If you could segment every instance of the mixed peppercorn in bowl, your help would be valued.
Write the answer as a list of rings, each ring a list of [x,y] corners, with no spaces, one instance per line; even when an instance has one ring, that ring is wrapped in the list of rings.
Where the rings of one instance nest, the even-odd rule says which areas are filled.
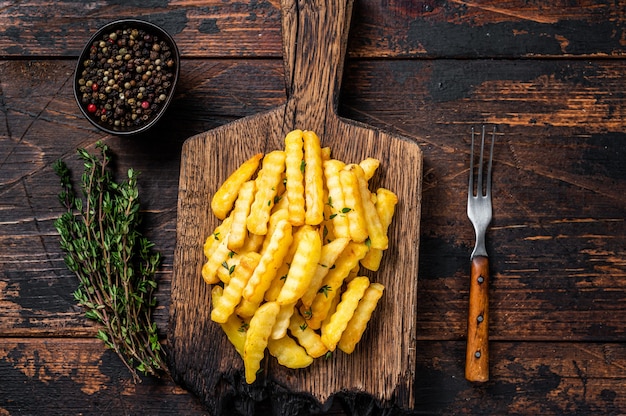
[[[103,27],[89,40],[78,61],[74,78],[74,94],[81,111],[92,124],[109,134],[128,135],[143,132],[153,126],[162,116],[172,99],[179,74],[179,53],[173,38],[161,28],[151,23],[139,20],[127,19],[111,22]]]

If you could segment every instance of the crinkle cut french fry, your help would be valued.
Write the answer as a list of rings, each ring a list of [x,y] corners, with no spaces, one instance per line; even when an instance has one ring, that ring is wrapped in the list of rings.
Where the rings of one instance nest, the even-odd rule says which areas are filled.
[[[207,259],[211,257],[211,255],[222,240],[228,233],[232,224],[232,215],[230,215],[216,227],[211,235],[209,235],[205,241],[203,249],[204,254]]]
[[[242,304],[237,309],[237,313],[245,317],[250,315],[262,301],[265,293],[270,286],[272,281],[275,277],[278,269],[282,263],[288,251],[293,239],[292,234],[292,225],[286,220],[281,220],[278,223],[274,232],[270,237],[270,242],[265,251],[261,254],[261,258],[258,264],[243,291],[243,296],[248,302]]]
[[[262,166],[257,176],[255,197],[250,210],[250,214],[247,219],[247,227],[249,231],[255,234],[263,235],[267,234],[267,225],[282,178],[283,173],[285,169],[285,152],[276,150],[269,153],[263,158]]]
[[[321,323],[320,328],[320,333],[325,332],[325,329],[328,324],[329,323],[332,316],[335,312],[338,305],[341,299],[341,297],[338,289],[338,293],[334,296],[328,309],[327,315]],[[321,342],[321,337],[320,340]]]
[[[288,272],[286,280],[277,298],[277,302],[282,305],[294,303],[305,293],[314,274],[317,267],[321,252],[321,240],[319,235],[311,226],[305,226],[298,232],[302,233],[300,238]]]
[[[243,354],[247,331],[248,321],[243,320],[237,316],[232,314],[226,322],[220,325],[229,340],[233,345],[238,353],[243,359]],[[223,288],[216,284],[211,291],[212,301],[212,306],[218,303],[220,298],[223,294]]]
[[[345,214],[348,220],[349,233],[353,241],[360,242],[364,242],[368,236],[368,232],[362,204],[358,181],[356,174],[356,170],[361,169],[358,165],[350,164],[339,172],[340,181],[343,193],[344,201],[344,207],[342,210]]]
[[[352,318],[359,303],[370,283],[369,278],[360,276],[354,278],[347,286],[347,288],[341,296],[341,300],[321,334],[321,340],[330,351],[334,351],[348,323]]]
[[[305,220],[305,201],[304,192],[305,194],[304,179],[305,163],[303,145],[303,134],[302,130],[293,130],[286,135],[285,140],[285,156],[286,196],[289,202],[288,206],[289,218],[290,222],[295,226],[303,225]]]
[[[228,246],[230,250],[236,251],[243,246],[248,233],[246,221],[249,214],[256,190],[255,181],[249,180],[242,185],[239,192],[237,200],[236,199],[232,213],[233,222],[232,220],[231,231],[229,237]]]
[[[265,349],[268,345],[268,341],[281,306],[274,302],[267,302],[259,307],[250,321],[244,346],[244,357],[243,355],[246,382],[251,385],[256,379],[257,373],[260,368],[260,364],[264,356]]]
[[[378,168],[381,162],[377,159],[373,158],[370,157],[363,160],[359,163],[360,166],[363,170],[364,176],[367,181],[372,178]]]
[[[328,350],[321,340],[320,335],[311,328],[308,325],[306,321],[296,309],[291,318],[289,326],[289,331],[293,337],[295,337],[300,345],[305,348],[307,354],[314,358],[322,357]]]
[[[306,207],[305,222],[309,225],[317,225],[322,223],[324,211],[323,184],[322,151],[319,138],[313,131],[305,131],[303,135],[304,143],[304,149],[305,171],[304,175]]]
[[[231,210],[239,192],[241,185],[250,179],[257,170],[263,154],[259,153],[250,158],[237,168],[223,183],[213,196],[211,203],[211,207],[213,212],[216,217],[223,220]]]
[[[276,275],[272,281],[269,288],[265,293],[264,298],[267,301],[275,301],[283,287],[289,270],[289,262],[286,257],[282,264],[277,271]]]
[[[370,247],[378,249],[387,249],[388,243],[388,239],[385,228],[382,223],[375,205],[371,197],[371,193],[368,188],[368,184],[362,169],[358,167],[354,170],[357,180],[363,213],[368,234],[370,241]]]
[[[364,243],[360,243],[350,242],[344,251],[339,257],[335,263],[335,267],[329,271],[324,280],[322,286],[318,291],[310,307],[301,309],[303,315],[309,315],[307,321],[309,325],[314,329],[319,329],[322,322],[326,317],[334,298],[340,289],[345,279],[351,271],[365,255],[368,249]]]
[[[331,159],[331,150],[329,146],[321,148],[321,152],[322,162]]]
[[[260,252],[264,242],[266,238],[266,236],[254,234],[248,232],[247,236],[244,242],[244,244],[239,250],[240,253],[253,252]]]
[[[354,351],[355,347],[361,339],[364,332],[379,301],[383,294],[384,286],[379,283],[371,283],[365,292],[345,330],[342,334],[337,346],[340,350],[349,355]]]
[[[273,212],[270,217],[268,225],[268,231],[265,239],[262,246],[261,252],[265,251],[271,240],[271,237],[274,233],[277,224],[282,220],[288,221],[288,211],[285,207],[285,209],[280,209]]]
[[[398,200],[397,196],[391,191],[384,188],[379,188],[376,193],[376,201],[375,205],[385,233],[387,236],[389,226],[392,220]],[[379,268],[383,255],[383,251],[379,249],[371,248],[365,257],[361,261],[361,265],[368,270],[377,271]]]
[[[224,287],[222,296],[213,305],[211,313],[211,319],[216,322],[221,323],[225,323],[234,312],[241,299],[243,290],[259,262],[261,255],[257,253],[252,252],[241,255],[239,263],[234,270],[228,283]]]
[[[371,248],[366,255],[359,263],[366,269],[372,271],[376,271],[379,269],[383,256],[384,250],[379,249]]]
[[[276,358],[279,364],[291,369],[298,369],[307,367],[313,363],[313,357],[309,356],[304,348],[297,344],[295,340],[288,336],[286,336],[279,339],[270,339],[268,342],[268,350],[270,354]]]
[[[321,247],[320,258],[312,278],[306,291],[301,298],[302,303],[306,307],[310,306],[317,293],[320,288],[325,277],[334,265],[337,259],[345,249],[350,241],[350,238],[338,238]]]
[[[286,335],[289,325],[290,321],[295,309],[295,303],[290,304],[280,305],[280,310],[277,316],[276,321],[272,329],[272,333],[269,339],[278,339],[283,337]]]
[[[221,267],[218,267],[216,274],[219,280],[225,284],[227,284],[230,282],[231,276],[234,271],[239,263],[240,259],[239,255],[232,251],[229,251],[228,255],[226,260],[222,262]]]
[[[333,232],[336,238],[343,237],[350,237],[350,233],[348,223],[348,219],[342,211],[345,207],[344,197],[340,180],[339,173],[346,164],[336,159],[331,159],[323,162],[323,167],[326,184],[328,191],[328,198],[327,203],[331,210],[329,218],[332,222],[333,226]]]
[[[224,262],[228,259],[230,251],[227,246],[228,238],[228,233],[219,243],[213,252],[210,257],[204,265],[202,269],[202,274],[203,278],[207,284],[214,284],[219,282],[220,280],[217,273],[219,267],[223,267],[222,264]]]
[[[376,207],[380,217],[381,221],[385,227],[385,233],[390,224],[394,215],[395,207],[398,202],[398,198],[396,194],[389,190],[385,188],[378,188],[376,194]]]

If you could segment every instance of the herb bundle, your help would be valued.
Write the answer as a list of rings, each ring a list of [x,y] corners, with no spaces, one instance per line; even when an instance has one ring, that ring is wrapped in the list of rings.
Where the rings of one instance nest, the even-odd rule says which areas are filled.
[[[130,371],[135,382],[140,381],[138,372],[157,376],[167,371],[158,337],[156,323],[152,323],[152,310],[156,302],[153,293],[157,286],[154,276],[161,261],[160,253],[152,251],[153,244],[140,234],[137,228],[141,221],[137,182],[138,173],[129,168],[127,180],[116,184],[108,168],[110,157],[107,145],[97,142],[100,156],[92,155],[84,149],[78,149],[78,154],[84,163],[84,172],[81,178],[82,198],[78,197],[71,183],[71,174],[66,164],[60,160],[54,164],[54,170],[61,180],[62,190],[59,194],[60,201],[67,210],[54,224],[60,235],[60,245],[65,254],[65,263],[79,278],[79,286],[73,295],[79,305],[85,308],[87,317],[102,324],[104,328],[99,330],[97,336],[109,348],[115,351]]]

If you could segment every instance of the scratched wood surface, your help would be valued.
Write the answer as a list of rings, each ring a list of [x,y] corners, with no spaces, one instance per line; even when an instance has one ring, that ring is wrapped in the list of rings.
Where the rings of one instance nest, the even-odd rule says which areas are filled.
[[[338,114],[415,140],[424,153],[424,165],[418,296],[415,414],[626,414],[626,302],[626,136],[624,132],[626,69],[626,4],[622,1],[527,2],[523,1],[359,1],[355,2]],[[277,2],[229,3],[218,1],[92,2],[88,3],[28,1],[2,3],[0,18],[0,414],[207,414],[198,400],[171,381],[147,379],[135,386],[117,358],[93,339],[97,328],[85,320],[70,295],[77,283],[64,266],[53,222],[62,212],[56,200],[58,186],[50,165],[60,157],[78,172],[75,147],[90,147],[103,138],[116,154],[116,170],[120,173],[131,166],[142,172],[140,183],[147,234],[165,256],[160,273],[156,319],[165,343],[176,232],[178,181],[182,143],[190,136],[283,104],[286,99],[280,40],[280,11]],[[72,97],[70,80],[81,45],[98,26],[114,18],[141,15],[170,29],[183,53],[181,81],[174,104],[158,130],[133,140],[102,135],[81,117]],[[499,132],[494,169],[494,220],[487,239],[492,262],[491,315],[491,382],[476,387],[463,379],[468,260],[474,236],[464,213],[470,125],[497,124]],[[367,399],[349,400],[337,397],[327,414],[374,414]],[[257,407],[267,412],[276,406],[269,397]]]

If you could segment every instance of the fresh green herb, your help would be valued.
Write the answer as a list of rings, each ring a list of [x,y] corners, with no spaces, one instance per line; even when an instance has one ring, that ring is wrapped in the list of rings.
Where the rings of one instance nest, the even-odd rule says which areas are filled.
[[[341,213],[344,214],[349,213],[352,209],[348,207],[345,207],[341,209]]]
[[[224,268],[228,271],[229,275],[232,275],[235,269],[235,265],[230,265],[225,261],[221,264],[223,268]]]
[[[329,218],[329,219],[333,220],[332,219],[338,215],[339,214],[333,213],[335,214],[331,214]]]
[[[298,327],[303,331],[304,331],[308,328],[308,324],[307,323],[304,323]]]
[[[304,311],[303,313],[303,317],[306,321],[307,320],[311,319],[312,315],[312,308],[310,307]]]
[[[249,326],[249,324],[245,322],[243,322],[240,327],[239,326],[238,332],[242,332],[240,333],[246,332]]]
[[[54,164],[55,173],[59,176],[62,188],[58,198],[66,210],[55,222],[55,226],[60,235],[60,245],[65,254],[64,260],[69,269],[79,278],[78,288],[73,294],[76,301],[86,310],[85,316],[103,325],[96,335],[109,348],[115,351],[130,371],[135,382],[141,381],[137,372],[157,376],[167,372],[164,356],[158,336],[156,323],[152,323],[152,311],[157,301],[153,294],[157,287],[155,275],[161,261],[161,255],[153,250],[154,245],[137,230],[141,220],[137,181],[138,173],[129,168],[127,180],[117,184],[108,169],[110,158],[107,145],[99,141],[96,146],[101,156],[92,155],[84,149],[78,149],[78,154],[84,164],[84,172],[81,178],[82,198],[77,195],[71,182],[71,172],[61,159]]]
[[[327,297],[328,297],[328,292],[332,291],[332,288],[328,285],[323,285],[318,291],[318,293],[322,293],[323,294]]]
[[[306,164],[305,160],[301,160],[300,169],[300,170],[303,174],[305,171]]]

